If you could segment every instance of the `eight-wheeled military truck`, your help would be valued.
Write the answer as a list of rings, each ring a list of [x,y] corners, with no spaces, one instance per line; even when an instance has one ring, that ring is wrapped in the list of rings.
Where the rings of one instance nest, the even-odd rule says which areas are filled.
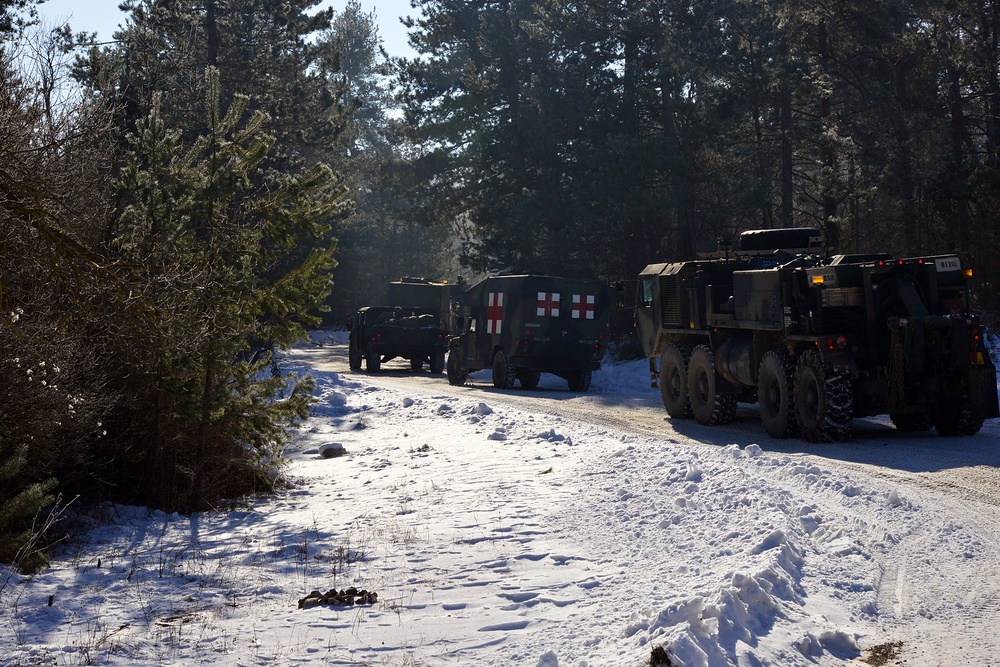
[[[586,392],[590,385],[592,372],[599,369],[607,347],[611,298],[610,287],[598,280],[579,280],[537,275],[503,275],[489,277],[461,293],[453,295],[452,312],[453,329],[449,341],[447,376],[451,384],[464,384],[470,372],[491,368],[494,387],[511,389],[517,380],[523,388],[536,388],[542,373],[550,373],[567,380],[571,391]]]
[[[444,369],[447,346],[447,330],[441,326],[440,314],[434,308],[412,308],[376,306],[360,308],[351,320],[349,339],[349,365],[352,370],[360,370],[363,361],[368,372],[378,372],[382,364],[398,357],[408,359],[412,370],[419,371],[427,362],[432,373],[441,373]]]
[[[732,421],[738,401],[759,403],[760,416],[769,435],[778,438],[800,435],[810,441],[834,441],[846,438],[853,417],[887,414],[898,429],[910,431],[935,429],[946,436],[977,433],[985,419],[999,416],[995,367],[983,342],[984,328],[970,307],[970,270],[956,254],[899,259],[886,255],[827,255],[818,229],[800,228],[743,232],[738,245],[695,260],[646,266],[638,278],[636,320],[644,353],[650,360],[651,380],[659,386],[664,406],[671,418],[693,417],[703,425]]]

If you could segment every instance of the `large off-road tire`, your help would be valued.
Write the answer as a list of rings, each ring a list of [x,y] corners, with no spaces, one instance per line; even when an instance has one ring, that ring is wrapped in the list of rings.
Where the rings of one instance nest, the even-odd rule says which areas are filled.
[[[592,376],[592,371],[588,370],[582,370],[569,373],[567,377],[568,385],[570,391],[584,393],[588,391],[591,384]]]
[[[984,423],[983,419],[974,418],[971,402],[962,383],[954,383],[950,391],[945,392],[936,403],[934,408],[930,412],[930,417],[937,432],[945,436],[965,436],[977,434]]]
[[[437,352],[432,355],[430,361],[430,367],[429,369],[432,374],[439,374],[443,372],[445,368],[445,354],[442,352]]]
[[[541,373],[540,371],[524,370],[519,370],[517,376],[517,378],[522,388],[530,390],[531,389],[535,389],[539,384]]]
[[[366,349],[365,359],[366,371],[370,373],[376,373],[380,371],[381,365],[381,355],[370,345]]]
[[[794,437],[799,433],[794,404],[794,395],[795,365],[790,356],[785,350],[776,349],[766,352],[761,361],[758,378],[758,400],[761,419],[766,430],[771,437],[778,438]]]
[[[423,361],[420,359],[410,359],[410,366],[411,370],[416,372],[421,370],[423,366]]]
[[[799,357],[794,385],[795,411],[801,435],[811,442],[831,442],[843,440],[849,433],[853,412],[853,392],[849,377],[824,364],[817,350],[808,350]]]
[[[504,350],[498,350],[494,356],[492,366],[492,378],[493,384],[496,388],[507,389],[513,388],[516,377],[516,370],[510,361],[509,357]]]
[[[701,344],[693,349],[688,366],[688,392],[692,414],[699,423],[709,425],[728,423],[734,419],[737,401],[735,394],[718,392],[720,382],[715,370],[714,353],[708,345]]]
[[[449,383],[453,385],[463,385],[467,380],[469,375],[468,370],[462,367],[459,350],[453,349],[449,351],[447,362],[447,378]]]
[[[349,366],[352,371],[358,371],[361,369],[363,360],[363,355],[356,341],[351,337],[349,344]]]
[[[688,366],[690,355],[690,347],[670,343],[664,350],[661,356],[659,382],[662,402],[669,415],[674,418],[691,418],[691,407],[688,391]]]
[[[934,425],[932,420],[926,412],[921,413],[908,413],[890,414],[890,419],[897,430],[904,432],[925,432],[930,430]]]

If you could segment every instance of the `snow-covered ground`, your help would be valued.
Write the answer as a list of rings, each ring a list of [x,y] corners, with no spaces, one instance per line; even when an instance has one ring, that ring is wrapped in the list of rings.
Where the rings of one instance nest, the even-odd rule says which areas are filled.
[[[857,420],[851,441],[830,445],[768,439],[752,408],[743,407],[735,425],[713,428],[666,419],[643,362],[604,366],[587,395],[571,394],[559,379],[545,376],[537,391],[495,391],[484,376],[461,388],[402,363],[374,376],[347,371],[344,335],[325,333],[285,356],[285,365],[313,371],[321,399],[306,429],[290,448],[292,488],[275,497],[254,499],[230,511],[186,516],[111,506],[84,541],[64,550],[47,570],[31,578],[0,577],[0,665],[293,665],[607,667],[646,665],[664,653],[675,666],[785,667],[855,663],[941,667],[1000,664],[1000,455],[995,420],[973,438],[901,435],[881,420]],[[348,606],[342,598],[302,599],[352,587],[377,594],[377,602]]]

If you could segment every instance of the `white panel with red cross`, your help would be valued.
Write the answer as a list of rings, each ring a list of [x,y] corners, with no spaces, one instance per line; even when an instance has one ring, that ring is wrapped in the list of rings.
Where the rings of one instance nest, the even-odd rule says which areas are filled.
[[[560,293],[538,292],[537,297],[536,315],[540,317],[558,317],[560,313]]]
[[[501,334],[504,296],[502,292],[491,292],[489,295],[489,303],[487,313],[487,333],[492,334]]]
[[[594,313],[596,297],[593,295],[582,295],[574,294],[572,298],[571,318],[576,319],[594,319],[595,313]]]

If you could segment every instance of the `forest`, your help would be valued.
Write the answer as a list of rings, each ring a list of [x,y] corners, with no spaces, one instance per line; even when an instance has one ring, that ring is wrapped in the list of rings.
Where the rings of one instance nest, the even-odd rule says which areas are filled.
[[[414,0],[407,25],[414,58],[388,57],[371,14],[354,0],[337,9],[320,9],[320,0],[123,0],[126,20],[110,41],[37,21],[36,0],[0,0],[0,482],[0,560],[31,569],[44,563],[46,544],[58,539],[57,517],[70,504],[110,500],[185,512],[221,507],[280,485],[283,444],[312,403],[310,378],[282,375],[273,358],[311,327],[337,325],[356,307],[379,302],[388,281],[404,276],[466,280],[501,271],[536,272],[628,284],[646,263],[689,257],[754,228],[817,227],[832,252],[959,253],[974,270],[978,309],[995,327],[1000,266],[1000,5],[988,0],[950,1],[723,0],[713,1]]]

